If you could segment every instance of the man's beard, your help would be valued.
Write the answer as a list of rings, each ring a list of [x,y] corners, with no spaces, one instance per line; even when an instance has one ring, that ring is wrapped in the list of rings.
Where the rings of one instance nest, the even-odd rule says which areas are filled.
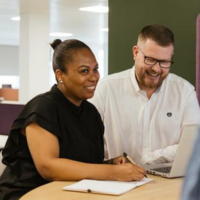
[[[142,77],[140,72],[139,75],[139,80],[138,80],[142,86],[148,88],[153,89],[157,89],[162,83],[168,75],[167,73],[164,77],[160,77],[162,76],[162,74],[158,75],[160,76],[159,80],[156,82],[152,81],[148,79],[149,80],[146,80],[145,75],[142,74]]]
[[[162,84],[163,80],[159,80],[159,81],[155,83],[156,82],[144,81],[146,80],[142,78],[141,81],[142,85],[148,88],[155,89],[156,89]]]

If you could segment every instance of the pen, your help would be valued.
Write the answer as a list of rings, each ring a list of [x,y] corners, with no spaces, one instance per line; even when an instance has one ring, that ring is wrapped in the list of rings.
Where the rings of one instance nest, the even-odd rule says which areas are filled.
[[[87,192],[90,193],[92,192],[91,189],[88,189]]]
[[[123,154],[126,159],[131,163],[135,165],[137,165],[131,158],[128,154],[124,152]],[[147,178],[147,177],[146,173],[144,176]]]

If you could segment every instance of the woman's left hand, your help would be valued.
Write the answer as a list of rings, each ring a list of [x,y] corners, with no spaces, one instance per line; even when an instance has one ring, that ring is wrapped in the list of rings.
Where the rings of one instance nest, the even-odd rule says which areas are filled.
[[[117,157],[112,159],[112,164],[118,165],[123,164],[127,162],[126,158],[122,155],[123,156],[119,156]]]

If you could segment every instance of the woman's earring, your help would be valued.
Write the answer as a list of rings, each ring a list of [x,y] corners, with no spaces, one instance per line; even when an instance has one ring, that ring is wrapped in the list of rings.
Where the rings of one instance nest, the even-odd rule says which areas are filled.
[[[60,79],[60,83],[63,83],[63,81],[64,80]]]

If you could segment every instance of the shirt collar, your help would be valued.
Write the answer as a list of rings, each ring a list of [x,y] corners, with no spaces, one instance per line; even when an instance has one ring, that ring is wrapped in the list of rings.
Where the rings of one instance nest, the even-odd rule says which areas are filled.
[[[135,75],[135,66],[133,66],[131,70],[131,79],[133,86],[134,87],[136,92],[137,92],[141,91],[136,78]]]
[[[138,83],[136,79],[135,72],[135,66],[133,66],[131,70],[131,79],[134,89],[135,87],[136,92],[137,92],[141,91],[139,87]]]

